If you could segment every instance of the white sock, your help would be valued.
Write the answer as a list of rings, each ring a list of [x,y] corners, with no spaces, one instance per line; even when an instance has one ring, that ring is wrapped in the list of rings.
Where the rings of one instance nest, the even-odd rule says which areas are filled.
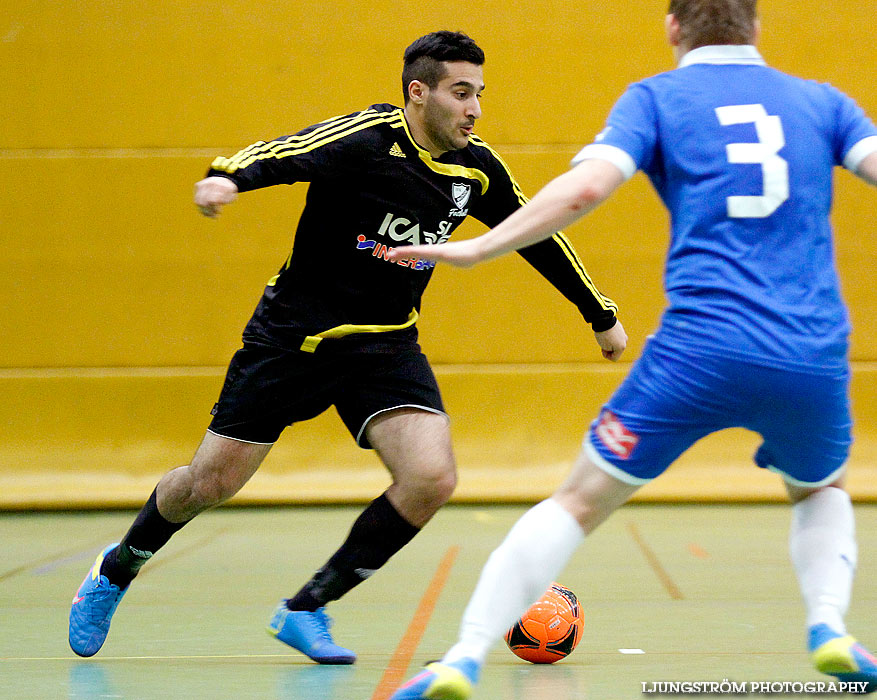
[[[842,489],[828,487],[816,492],[794,505],[789,542],[790,555],[796,572],[807,613],[807,626],[824,623],[841,634],[845,633],[844,617],[849,605],[857,560],[854,515],[849,495]]]
[[[489,557],[463,616],[459,641],[443,658],[444,663],[467,657],[475,659],[479,664],[483,663],[491,646],[501,638],[511,626],[548,588],[565,566],[573,553],[584,538],[584,532],[574,517],[554,500],[547,499],[526,512],[513,527],[499,547]]]

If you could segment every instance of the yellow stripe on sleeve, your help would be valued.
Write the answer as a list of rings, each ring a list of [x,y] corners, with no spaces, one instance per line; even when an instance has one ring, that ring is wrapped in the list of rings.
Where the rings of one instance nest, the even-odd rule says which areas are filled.
[[[617,314],[617,306],[614,301],[602,294],[593,283],[578,255],[565,235],[561,232],[557,232],[552,236],[552,240],[555,240],[578,273],[584,283],[604,310],[610,310]]]
[[[215,169],[230,173],[247,167],[258,160],[282,157],[308,151],[359,130],[375,124],[388,122],[399,117],[399,110],[389,113],[380,113],[373,110],[365,110],[354,115],[335,117],[320,123],[316,128],[304,134],[295,134],[284,139],[268,142],[260,141],[240,151],[231,157],[215,159],[211,166]]]

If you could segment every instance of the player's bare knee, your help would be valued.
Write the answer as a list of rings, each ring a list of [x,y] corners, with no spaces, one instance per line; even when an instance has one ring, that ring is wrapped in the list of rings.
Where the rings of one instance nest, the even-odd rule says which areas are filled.
[[[570,513],[587,533],[592,531],[609,516],[616,506],[614,499],[601,498],[578,481],[568,480],[557,489],[552,498]]]
[[[456,473],[452,471],[435,475],[421,484],[421,490],[425,499],[430,501],[438,507],[442,505],[448,501],[454,492],[457,482]]]
[[[226,495],[226,491],[221,484],[203,479],[194,484],[191,492],[190,499],[191,505],[201,511],[206,510],[220,504],[223,501],[230,497],[230,495]]]
[[[455,470],[450,470],[445,472],[434,481],[434,500],[437,506],[444,505],[452,496],[457,484],[457,476]]]
[[[187,500],[189,507],[200,512],[218,505],[227,500],[237,493],[243,485],[236,476],[234,471],[214,470],[202,470],[194,474],[191,481]]]
[[[424,468],[413,472],[406,478],[399,481],[399,486],[413,495],[422,503],[433,505],[436,509],[449,500],[455,489],[457,482],[456,470],[452,466],[440,468]]]

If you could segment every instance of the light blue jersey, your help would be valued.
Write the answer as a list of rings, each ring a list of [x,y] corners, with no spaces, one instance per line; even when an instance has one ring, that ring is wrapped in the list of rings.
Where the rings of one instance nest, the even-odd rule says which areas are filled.
[[[877,129],[853,100],[831,86],[789,76],[766,65],[754,46],[708,46],[687,53],[677,69],[633,84],[614,106],[604,131],[572,161],[599,158],[615,163],[628,178],[641,168],[648,176],[671,214],[672,232],[664,277],[669,304],[656,339],[663,345],[728,357],[772,367],[834,372],[846,365],[849,325],[836,274],[829,214],[832,201],[832,170],[839,164],[855,172],[864,157],[877,150]]]

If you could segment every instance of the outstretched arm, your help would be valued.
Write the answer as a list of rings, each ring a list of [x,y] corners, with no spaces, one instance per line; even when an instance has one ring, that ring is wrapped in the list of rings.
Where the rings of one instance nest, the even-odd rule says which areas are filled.
[[[589,159],[551,181],[528,203],[486,234],[472,239],[439,245],[399,247],[390,253],[392,259],[419,258],[449,263],[465,268],[547,238],[581,218],[610,196],[626,180],[618,167],[604,160]]]

